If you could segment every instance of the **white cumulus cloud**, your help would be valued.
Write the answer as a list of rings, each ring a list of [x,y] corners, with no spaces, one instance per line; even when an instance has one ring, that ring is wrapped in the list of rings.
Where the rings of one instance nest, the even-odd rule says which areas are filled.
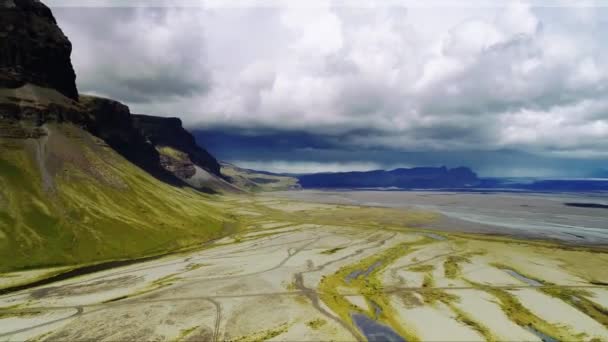
[[[80,89],[121,99],[131,105],[135,112],[181,116],[189,127],[231,127],[235,129],[275,129],[335,135],[343,145],[408,150],[484,150],[517,148],[527,152],[562,155],[597,156],[608,149],[608,113],[606,109],[608,54],[603,38],[608,33],[607,10],[594,2],[540,6],[523,1],[491,2],[438,2],[431,6],[417,6],[412,2],[390,2],[382,5],[366,2],[315,1],[284,6],[278,2],[252,2],[238,6],[215,6],[209,1],[200,6],[149,8],[79,8],[54,6],[60,23],[74,44],[74,60]]]

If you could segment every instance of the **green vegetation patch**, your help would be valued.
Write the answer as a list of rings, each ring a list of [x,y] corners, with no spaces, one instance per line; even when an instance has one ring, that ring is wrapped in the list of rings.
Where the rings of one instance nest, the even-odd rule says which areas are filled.
[[[589,292],[584,290],[568,288],[562,288],[555,286],[557,287],[543,287],[541,291],[553,297],[558,298],[564,301],[608,328],[608,310],[607,310],[589,299],[587,298],[594,296]]]
[[[346,247],[338,247],[330,249],[321,252],[321,254],[328,255],[334,254],[339,251],[344,249]]]
[[[454,279],[458,277],[461,273],[461,263],[470,263],[470,259],[464,256],[454,255],[450,255],[452,256],[448,256],[444,262],[444,275],[450,279]]]
[[[191,271],[196,270],[203,267],[208,266],[211,264],[197,263],[191,263],[186,266],[186,270]]]
[[[40,315],[44,312],[40,311],[37,311],[33,310],[35,311],[28,311],[8,312],[0,312],[0,319],[10,318],[15,317],[21,318],[32,317]]]
[[[222,197],[203,194],[192,189],[173,187],[152,177],[97,141],[87,133],[70,125],[51,125],[45,152],[51,156],[41,163],[52,179],[52,190],[44,190],[40,164],[36,159],[37,143],[28,144],[24,142],[13,148],[0,149],[0,233],[0,273],[46,267],[89,264],[104,261],[128,259],[164,254],[168,252],[199,246],[203,242],[240,231],[242,226],[239,218],[230,215],[228,210],[218,207],[217,203],[225,201]]]
[[[473,252],[468,252],[461,255],[452,255],[448,256],[444,262],[444,274],[447,278],[451,279],[455,279],[461,275],[462,269],[461,263],[469,263],[471,262],[470,258],[474,256],[487,254],[485,251],[475,251]]]
[[[435,266],[434,265],[430,265],[426,264],[428,265],[419,265],[408,268],[409,271],[416,272],[432,272],[435,268]]]
[[[181,341],[185,338],[191,334],[199,328],[199,326],[193,326],[193,327],[181,330],[179,334],[174,340],[175,341]]]
[[[187,154],[171,147],[167,146],[157,146],[156,149],[161,155],[164,155],[173,159],[180,161],[188,161],[189,159]]]
[[[454,302],[458,302],[460,300],[458,296],[448,293],[444,291],[435,289],[429,290],[422,290],[419,292],[422,296],[425,303],[433,305],[438,302],[443,302],[441,303],[449,304]]]
[[[270,175],[262,173],[258,173],[250,170],[240,168],[230,164],[222,163],[221,169],[222,174],[228,178],[231,183],[242,189],[245,189],[252,192],[267,191],[287,190],[291,188],[298,187],[298,179],[294,177],[274,175]]]
[[[306,325],[312,329],[316,330],[326,325],[327,321],[321,318],[319,318],[306,322]]]
[[[232,339],[228,339],[228,341],[235,342],[258,342],[265,341],[278,336],[288,331],[290,325],[284,322],[283,324],[275,328],[265,330],[254,333],[250,335],[242,336]]]
[[[535,315],[529,310],[512,294],[505,290],[477,284],[473,284],[474,286],[491,294],[500,301],[500,305],[503,311],[509,318],[511,320],[523,328],[531,327],[544,334],[558,340],[569,341],[580,340],[574,335],[564,328],[552,325],[541,318]]]
[[[340,316],[343,321],[349,323],[354,331],[358,331],[350,315],[354,312],[364,314],[370,317],[375,317],[380,322],[389,326],[408,341],[419,341],[417,337],[397,320],[398,315],[391,306],[388,296],[384,293],[384,289],[379,276],[386,267],[398,259],[414,251],[413,247],[430,243],[435,241],[429,238],[424,238],[418,241],[401,243],[351,265],[345,266],[333,274],[322,278],[318,288],[321,300],[336,313]],[[337,290],[341,288],[351,289],[353,293],[361,293],[369,304],[369,309],[366,311],[353,304]],[[353,277],[354,272],[360,272],[364,270],[366,274]],[[380,308],[381,312],[377,316],[376,307]],[[363,335],[358,337],[364,339]]]
[[[468,326],[482,335],[486,341],[490,342],[497,341],[497,339],[486,326],[482,324],[471,318],[468,314],[451,303],[448,305],[453,312],[456,313],[456,319],[460,322]]]
[[[407,308],[413,308],[418,307],[424,305],[424,303],[417,294],[419,292],[413,291],[402,291],[404,292],[399,292],[398,296],[401,300],[403,305]]]

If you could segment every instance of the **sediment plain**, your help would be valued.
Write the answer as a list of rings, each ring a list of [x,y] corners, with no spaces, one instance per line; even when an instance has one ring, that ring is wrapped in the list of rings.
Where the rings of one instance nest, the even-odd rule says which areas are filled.
[[[280,193],[252,196],[232,195],[218,197],[215,206],[233,214],[243,224],[239,231],[191,249],[149,260],[77,276],[35,287],[14,287],[68,271],[74,267],[32,270],[0,274],[0,287],[5,289],[0,298],[0,341],[86,340],[253,341],[385,340],[398,341],[438,341],[569,340],[608,341],[608,250],[601,244],[577,244],[556,240],[529,239],[493,231],[486,234],[440,229],[446,216],[431,208],[413,207],[392,208],[296,201]]]

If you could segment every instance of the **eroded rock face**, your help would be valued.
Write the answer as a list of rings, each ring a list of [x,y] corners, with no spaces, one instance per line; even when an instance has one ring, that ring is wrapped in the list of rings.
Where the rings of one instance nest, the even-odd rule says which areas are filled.
[[[136,127],[133,125],[129,108],[120,102],[108,99],[89,96],[81,96],[81,103],[87,114],[88,121],[85,125],[85,128],[94,135],[102,139],[113,149],[131,162],[155,177],[170,184],[177,185],[184,185],[184,183],[161,165],[160,155],[153,145],[149,143]]]
[[[156,146],[165,146],[174,148],[186,154],[189,159],[196,165],[218,176],[221,176],[219,162],[208,152],[196,144],[194,137],[187,131],[183,127],[180,118],[167,118],[143,115],[133,115],[133,123],[150,142]],[[192,172],[184,169],[183,171],[187,173]]]
[[[70,58],[72,47],[70,42],[60,29],[49,8],[37,0],[0,0],[0,88],[18,88],[27,83],[55,89],[64,95],[74,100],[78,100],[78,93],[75,82],[76,76],[72,66]]]
[[[160,157],[160,162],[163,168],[172,173],[179,178],[186,180],[191,178],[195,175],[196,171],[194,164],[188,159],[184,160],[180,160],[161,154]]]

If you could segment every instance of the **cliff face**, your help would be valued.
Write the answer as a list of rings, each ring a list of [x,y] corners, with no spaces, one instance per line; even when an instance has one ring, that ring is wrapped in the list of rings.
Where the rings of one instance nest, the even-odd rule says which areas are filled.
[[[88,119],[84,127],[94,135],[102,139],[113,149],[125,158],[155,177],[167,183],[175,185],[184,185],[179,178],[164,168],[161,163],[161,157],[157,150],[155,149],[132,123],[132,116],[127,106],[114,100],[88,96],[82,96],[81,101],[85,114]]]
[[[187,131],[183,127],[180,118],[166,118],[144,115],[132,115],[134,126],[138,128],[144,137],[153,145],[160,149],[167,148],[167,155],[177,161],[183,161],[186,157],[194,164],[217,176],[221,176],[219,163],[211,154],[196,144],[194,137]],[[172,149],[179,152],[172,155],[169,149]],[[187,174],[192,171],[183,170]],[[170,158],[165,158],[168,164]],[[179,162],[175,166],[179,168]],[[179,153],[185,154],[180,157]]]
[[[70,57],[72,47],[70,42],[58,26],[49,8],[37,0],[0,0],[0,88],[18,88],[28,83],[54,89],[69,98],[77,100],[78,94],[75,82],[76,75],[71,64]]]
[[[70,60],[71,44],[58,26],[49,8],[37,0],[0,0],[0,137],[24,138],[41,136],[41,131],[35,127],[49,121],[68,121],[80,124],[85,120],[78,102],[78,94],[75,82],[76,77]]]

